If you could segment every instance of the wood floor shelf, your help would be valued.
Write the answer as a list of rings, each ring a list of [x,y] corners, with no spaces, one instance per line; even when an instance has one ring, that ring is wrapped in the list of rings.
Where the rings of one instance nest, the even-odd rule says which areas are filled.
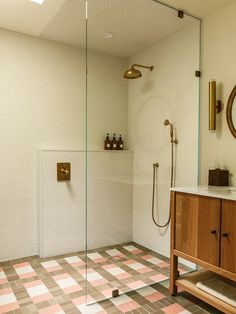
[[[224,313],[236,314],[236,308],[196,287],[196,283],[205,278],[210,278],[210,276],[222,276],[223,280],[231,280],[236,282],[236,201],[223,199],[218,196],[214,197],[210,197],[182,192],[172,191],[171,194],[171,247],[170,282],[170,294],[176,294],[178,286],[195,296],[215,307]],[[189,275],[178,277],[178,257],[195,263],[205,269],[193,272]]]
[[[236,312],[236,308],[207,293],[200,289],[196,286],[197,282],[204,280],[204,279],[213,277],[214,275],[212,272],[205,270],[201,271],[197,271],[188,275],[185,275],[176,280],[176,286],[179,287],[205,302],[217,308],[223,312],[224,313],[235,314]]]

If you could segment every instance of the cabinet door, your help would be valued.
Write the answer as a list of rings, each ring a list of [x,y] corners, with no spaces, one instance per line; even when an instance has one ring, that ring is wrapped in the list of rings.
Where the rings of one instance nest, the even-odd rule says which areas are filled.
[[[223,200],[222,203],[222,214],[221,237],[221,248],[220,263],[220,267],[231,272],[232,272],[236,273],[236,202],[234,201]]]
[[[220,257],[219,253],[220,249],[220,207],[221,203],[220,199],[213,198],[209,197],[203,197],[199,196],[198,201],[198,220],[197,243],[197,258],[216,266],[219,266],[219,261]]]
[[[175,230],[175,248],[180,251],[214,265],[219,266],[219,248],[220,226],[220,200],[213,198],[195,195],[180,193],[176,193],[176,210],[175,223],[176,221]]]
[[[197,221],[198,213],[197,209],[198,205],[198,196],[181,193],[176,193],[175,221],[175,248],[182,252],[190,255],[196,257],[197,253]]]

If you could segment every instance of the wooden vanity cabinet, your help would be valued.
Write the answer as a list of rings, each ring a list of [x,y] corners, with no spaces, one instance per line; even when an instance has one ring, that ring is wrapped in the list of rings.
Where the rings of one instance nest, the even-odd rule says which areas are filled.
[[[221,229],[221,240],[220,263],[220,267],[226,270],[231,272],[236,273],[236,201],[222,200],[222,206]]]
[[[203,267],[205,271],[216,273],[231,280],[236,281],[236,201],[227,200],[216,197],[211,197],[180,192],[171,192],[171,243],[170,276],[170,290],[171,294],[175,294],[178,286],[198,297],[219,309],[225,313],[236,313],[236,309],[213,297],[207,294],[196,287],[192,279],[188,280],[189,276],[179,277],[178,270],[178,258],[181,257]],[[189,277],[197,278],[197,271],[192,274]]]

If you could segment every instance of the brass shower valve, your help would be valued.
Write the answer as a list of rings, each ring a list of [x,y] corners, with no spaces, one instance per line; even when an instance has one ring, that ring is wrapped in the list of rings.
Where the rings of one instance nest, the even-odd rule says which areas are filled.
[[[59,162],[61,163],[57,163],[57,181],[68,181],[72,178],[70,178],[71,172],[71,167],[70,163],[66,162]]]

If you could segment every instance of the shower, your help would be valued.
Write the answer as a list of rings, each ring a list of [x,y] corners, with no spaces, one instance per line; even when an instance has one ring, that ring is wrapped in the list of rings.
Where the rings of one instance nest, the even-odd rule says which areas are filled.
[[[173,187],[174,183],[174,144],[177,145],[178,143],[175,132],[174,133],[174,128],[171,122],[167,119],[164,122],[164,126],[170,126],[170,133],[171,153],[171,171],[170,186]],[[156,221],[154,213],[155,197],[156,180],[157,176],[157,170],[159,166],[159,163],[157,162],[153,164],[153,184],[152,203],[152,218],[155,225],[161,228],[163,228],[168,226],[170,222],[170,208],[169,211],[168,218],[167,222],[161,225],[160,223]]]
[[[129,79],[136,79],[142,77],[142,75],[141,71],[140,71],[134,68],[136,67],[140,67],[150,69],[148,70],[153,71],[154,67],[153,65],[151,66],[146,66],[138,64],[133,64],[131,68],[127,70],[124,74],[124,78]]]
[[[178,141],[176,137],[174,140],[174,135],[173,126],[167,118],[164,122],[164,126],[168,126],[169,125],[170,127],[170,131],[171,143],[178,144]]]

